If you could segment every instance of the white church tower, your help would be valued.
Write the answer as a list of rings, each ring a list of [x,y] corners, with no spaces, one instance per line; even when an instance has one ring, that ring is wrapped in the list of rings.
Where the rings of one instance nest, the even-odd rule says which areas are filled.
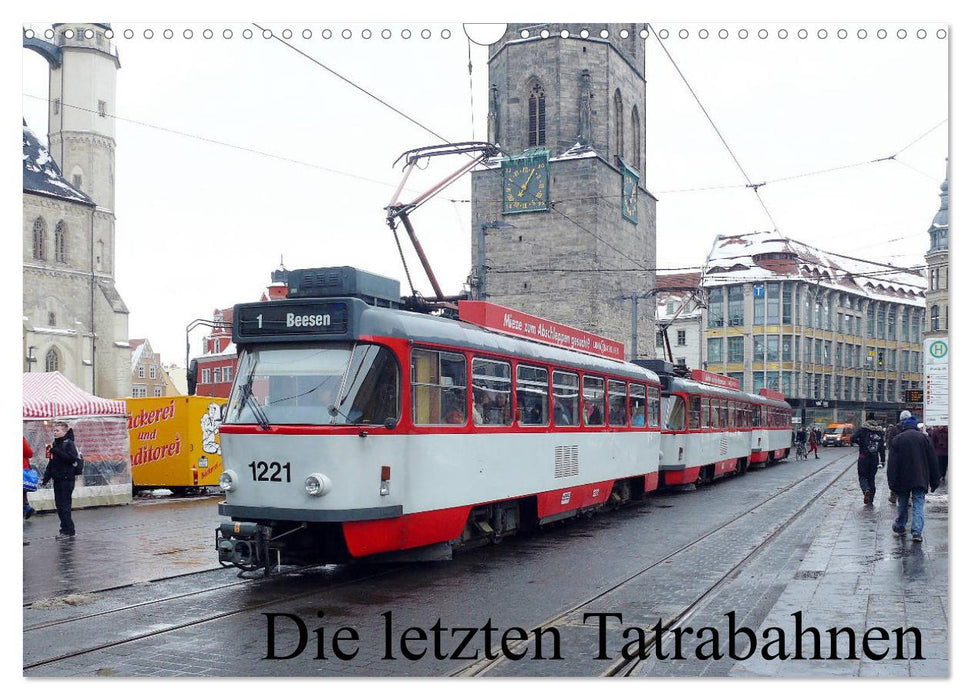
[[[117,71],[121,64],[107,24],[92,23],[55,24],[50,42],[31,37],[24,39],[24,47],[38,52],[49,63],[48,149],[43,149],[25,124],[24,153],[24,317],[25,371],[59,370],[79,386],[100,396],[118,397],[130,394],[131,352],[128,343],[128,310],[115,287],[115,126]]]

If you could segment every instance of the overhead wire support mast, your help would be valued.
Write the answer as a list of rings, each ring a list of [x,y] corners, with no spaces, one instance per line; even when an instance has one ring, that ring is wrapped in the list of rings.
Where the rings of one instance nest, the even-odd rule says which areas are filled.
[[[494,157],[500,153],[499,148],[492,144],[484,142],[460,142],[418,148],[407,151],[396,159],[395,166],[404,158],[405,162],[403,177],[389,204],[385,209],[388,213],[386,221],[397,239],[396,221],[400,220],[408,234],[439,302],[446,301],[422,247],[417,238],[409,217],[411,212],[470,171],[487,158]],[[410,202],[402,203],[399,198],[412,171],[418,162],[424,159],[438,156],[464,154],[478,153],[478,155]],[[417,293],[412,286],[412,294]],[[405,270],[407,275],[407,264]]]

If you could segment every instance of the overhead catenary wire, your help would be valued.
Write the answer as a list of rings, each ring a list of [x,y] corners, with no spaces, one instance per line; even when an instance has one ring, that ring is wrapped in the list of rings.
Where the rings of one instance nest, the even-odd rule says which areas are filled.
[[[657,33],[649,22],[650,35],[655,37],[658,43],[695,100],[729,154],[755,195],[772,225],[774,230],[779,231],[778,226],[758,190],[763,183],[754,183],[741,164],[733,151],[682,71],[668,50],[664,42]]]

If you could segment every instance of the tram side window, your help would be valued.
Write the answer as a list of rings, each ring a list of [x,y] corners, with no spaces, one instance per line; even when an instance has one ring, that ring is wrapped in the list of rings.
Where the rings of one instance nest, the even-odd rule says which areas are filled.
[[[460,354],[426,350],[415,350],[412,355],[412,386],[414,422],[419,425],[450,424],[464,424],[466,420],[467,392],[466,358]]]
[[[553,405],[554,424],[558,426],[579,426],[580,410],[579,378],[576,374],[559,371],[553,371]]]
[[[604,395],[604,379],[599,377],[583,376],[583,390],[584,424],[588,426],[603,426],[605,421]]]
[[[761,414],[759,405],[753,405],[751,412],[752,422],[752,427],[761,427]]]
[[[729,412],[728,401],[724,400],[719,401],[720,414],[720,418],[719,425],[723,428],[730,428],[731,426],[729,419]]]
[[[632,425],[636,427],[644,427],[646,419],[647,406],[645,386],[640,384],[630,384],[630,411],[632,418]]]
[[[660,392],[658,388],[654,387],[648,387],[648,425],[651,427],[659,427],[660,421]]]
[[[511,405],[511,365],[507,362],[478,358],[473,358],[472,369],[473,419],[476,425],[511,425],[512,416]]]
[[[625,382],[614,380],[608,380],[608,422],[611,427],[626,427],[627,423],[627,386]]]
[[[710,406],[710,399],[704,397],[701,399],[702,403],[702,422],[701,424],[703,428],[707,428],[711,427]]]
[[[517,365],[516,392],[518,422],[522,425],[549,425],[549,396],[548,371],[544,368],[521,365]]]
[[[689,398],[690,403],[689,424],[689,429],[696,430],[701,428],[702,422],[702,404],[701,397],[693,396]]]

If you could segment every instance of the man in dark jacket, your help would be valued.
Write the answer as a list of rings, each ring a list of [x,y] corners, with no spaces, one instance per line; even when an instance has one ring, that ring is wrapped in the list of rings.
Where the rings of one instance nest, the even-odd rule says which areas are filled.
[[[878,467],[883,465],[885,461],[885,445],[882,427],[873,420],[868,420],[852,435],[851,444],[859,445],[858,470],[858,476],[861,489],[863,493],[865,506],[872,504],[875,491],[875,478]]]
[[[57,539],[74,538],[75,528],[71,515],[72,499],[76,476],[75,467],[79,456],[74,443],[74,433],[67,423],[59,421],[53,424],[54,441],[47,448],[49,460],[41,484],[46,485],[52,478],[55,504],[60,521],[60,530]]]
[[[899,416],[899,422],[891,425],[886,429],[885,436],[885,441],[888,451],[895,436],[902,430],[902,422],[911,417],[913,415],[907,410],[902,410]],[[891,504],[897,504],[897,494],[891,490],[888,500]]]
[[[937,458],[929,437],[917,429],[917,422],[915,418],[909,418],[902,422],[902,430],[894,439],[890,449],[887,473],[890,488],[898,494],[897,517],[892,527],[894,533],[905,535],[908,517],[907,498],[909,494],[912,504],[912,517],[911,530],[913,541],[921,543],[924,524],[924,503],[927,490],[934,491],[939,486],[940,476]]]

